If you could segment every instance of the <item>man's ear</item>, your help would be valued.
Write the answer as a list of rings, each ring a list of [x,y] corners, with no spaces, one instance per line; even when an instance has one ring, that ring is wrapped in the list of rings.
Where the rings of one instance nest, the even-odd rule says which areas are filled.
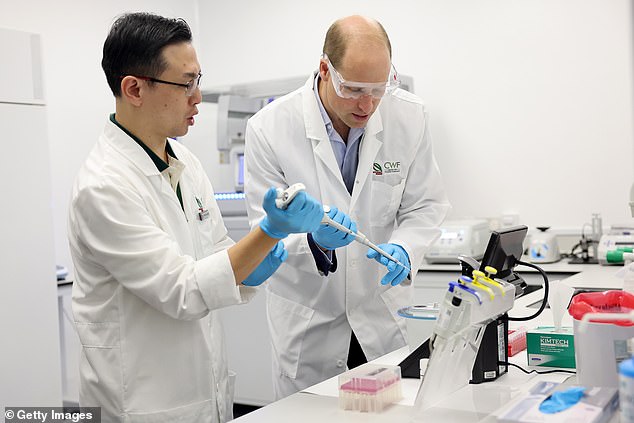
[[[329,80],[330,75],[327,63],[325,59],[321,59],[320,61],[319,68],[320,78],[325,81]]]
[[[121,79],[121,96],[129,103],[135,106],[139,106],[143,104],[142,93],[142,89],[146,88],[145,86],[141,87],[142,81],[132,76],[127,76]]]

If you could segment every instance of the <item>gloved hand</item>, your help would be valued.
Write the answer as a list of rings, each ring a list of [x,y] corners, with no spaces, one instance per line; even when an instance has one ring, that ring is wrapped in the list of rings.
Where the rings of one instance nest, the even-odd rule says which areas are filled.
[[[328,250],[333,250],[347,245],[354,241],[355,237],[352,235],[339,230],[331,226],[323,224],[314,232],[312,232],[312,239],[321,247]],[[348,215],[334,207],[332,207],[328,214],[331,219],[349,229],[355,232],[357,231],[356,223],[352,221]]]
[[[384,257],[372,249],[369,249],[366,255],[369,259],[374,259],[378,262],[387,267],[388,273],[382,278],[381,283],[383,285],[391,284],[393,286],[400,284],[408,275],[410,271],[390,260]],[[395,258],[400,262],[409,268],[411,267],[407,253],[400,245],[390,243],[386,244],[381,244],[377,246]]]
[[[263,207],[267,214],[260,222],[260,227],[265,233],[273,238],[284,238],[291,233],[306,233],[316,231],[320,224],[324,214],[322,205],[304,191],[299,192],[285,210],[277,208],[275,201],[277,194],[275,188],[270,188],[265,194],[263,202]]]
[[[257,286],[261,284],[270,277],[287,258],[288,257],[288,253],[284,246],[283,242],[279,241],[275,246],[253,272],[242,282],[243,285],[252,286]]]

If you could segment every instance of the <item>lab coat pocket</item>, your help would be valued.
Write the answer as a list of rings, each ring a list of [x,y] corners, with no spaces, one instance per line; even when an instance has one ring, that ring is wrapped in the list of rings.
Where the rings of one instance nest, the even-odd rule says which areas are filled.
[[[405,179],[400,177],[400,175],[387,175],[383,178],[373,178],[372,183],[372,195],[370,217],[371,225],[382,227],[394,222],[404,188],[405,183]]]
[[[210,217],[203,220],[197,219],[195,223],[198,231],[201,244],[202,254],[203,257],[212,254],[214,251],[214,246],[215,244],[213,236],[213,232],[212,223]]]
[[[279,357],[279,364],[282,372],[285,376],[295,379],[297,374],[298,362],[303,340],[307,329],[314,314],[314,310],[303,305],[284,298],[267,290],[267,307],[269,323],[275,356]]]
[[[82,347],[80,362],[80,403],[87,405],[99,404],[107,410],[114,410],[119,408],[120,396],[104,397],[104,391],[102,387],[106,387],[106,391],[120,393],[120,388],[123,384],[123,375],[119,337],[120,332],[118,323],[112,322],[91,322],[85,323],[76,321],[75,324]]]
[[[166,410],[142,412],[137,411],[128,413],[125,419],[125,422],[134,423],[178,422],[176,421],[185,422],[189,421],[194,422],[204,421],[215,420],[216,410],[214,410],[213,400],[207,400],[202,402],[198,402],[175,408]],[[160,404],[154,404],[157,409],[160,407]]]

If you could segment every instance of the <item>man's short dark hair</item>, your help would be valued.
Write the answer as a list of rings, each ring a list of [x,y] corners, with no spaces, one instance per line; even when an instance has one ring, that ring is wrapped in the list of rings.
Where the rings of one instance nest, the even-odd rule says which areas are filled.
[[[103,50],[102,66],[108,83],[115,97],[121,96],[120,82],[122,77],[129,75],[156,77],[162,73],[168,66],[162,55],[163,50],[166,46],[192,41],[191,29],[183,19],[172,19],[148,13],[129,13],[121,16],[114,22],[104,43]]]

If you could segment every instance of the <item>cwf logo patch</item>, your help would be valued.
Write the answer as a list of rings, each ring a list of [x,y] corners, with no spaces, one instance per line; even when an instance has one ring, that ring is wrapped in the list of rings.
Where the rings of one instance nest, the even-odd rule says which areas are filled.
[[[386,161],[382,164],[375,162],[373,164],[373,174],[379,176],[384,174],[396,173],[400,173],[400,169],[401,163],[400,161]]]

